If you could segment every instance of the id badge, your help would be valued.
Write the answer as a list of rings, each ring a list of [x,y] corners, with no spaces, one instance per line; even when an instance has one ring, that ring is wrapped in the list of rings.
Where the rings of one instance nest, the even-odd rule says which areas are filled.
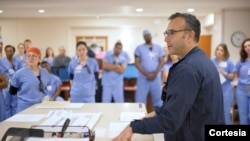
[[[248,73],[247,73],[250,77],[250,68],[248,68]]]
[[[227,66],[227,62],[224,61],[222,62],[218,65],[222,68],[226,68]]]
[[[75,68],[75,72],[77,73],[81,73],[82,71],[82,67],[83,66],[79,65]]]

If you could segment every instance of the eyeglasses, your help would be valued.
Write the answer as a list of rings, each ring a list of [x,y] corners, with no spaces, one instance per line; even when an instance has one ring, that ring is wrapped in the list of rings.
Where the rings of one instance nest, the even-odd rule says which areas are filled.
[[[185,31],[192,31],[189,29],[183,29],[181,30],[168,30],[163,33],[165,37],[168,36],[166,37],[173,38],[173,35],[178,32]]]
[[[25,57],[30,58],[34,59],[39,57],[38,56],[33,54],[29,54]]]

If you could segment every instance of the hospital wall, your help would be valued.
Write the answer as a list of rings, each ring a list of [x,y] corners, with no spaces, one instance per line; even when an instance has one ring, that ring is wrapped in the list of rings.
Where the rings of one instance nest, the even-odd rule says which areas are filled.
[[[163,46],[165,45],[163,33],[166,29],[167,22],[168,17],[134,17],[130,18],[126,17],[116,17],[112,18],[104,17],[97,18],[95,17],[81,18],[77,17],[65,18],[52,18],[0,18],[0,35],[3,39],[4,45],[10,44],[16,46],[18,43],[23,41],[28,38],[32,40],[33,45],[40,47],[43,53],[45,52],[45,48],[49,46],[53,47],[56,54],[58,53],[58,46],[63,45],[66,47],[68,55],[72,57],[75,53],[76,36],[108,36],[108,48],[109,50],[113,48],[114,44],[117,40],[121,40],[124,45],[124,50],[127,51],[132,59],[131,63],[133,63],[133,53],[136,46],[143,42],[142,31],[144,29],[148,29],[151,31],[153,38],[153,42]],[[214,20],[215,21],[206,26],[207,20],[206,16],[201,17],[197,16],[201,22],[201,35],[212,35],[211,48],[211,57],[213,57],[215,48],[219,43],[223,42],[227,43],[231,54],[231,58],[235,63],[239,58],[239,48],[233,47],[233,46],[230,40],[231,36],[234,31],[243,31],[250,38],[250,9],[246,10],[224,10],[214,13]]]

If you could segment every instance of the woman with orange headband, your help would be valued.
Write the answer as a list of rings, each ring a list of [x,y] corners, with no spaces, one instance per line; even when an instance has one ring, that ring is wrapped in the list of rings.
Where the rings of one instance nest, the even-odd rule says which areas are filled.
[[[33,105],[34,104],[42,102],[43,99],[46,94],[46,89],[49,85],[50,76],[47,70],[43,68],[40,68],[39,65],[41,58],[41,51],[36,47],[31,47],[27,49],[26,56],[26,60],[27,66],[20,69],[15,73],[11,82],[10,90],[10,94],[15,95],[17,94],[18,99],[17,106],[17,113]]]

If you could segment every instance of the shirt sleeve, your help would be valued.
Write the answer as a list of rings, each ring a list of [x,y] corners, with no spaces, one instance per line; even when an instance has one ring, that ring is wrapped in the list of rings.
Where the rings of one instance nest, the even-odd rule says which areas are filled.
[[[188,113],[191,108],[196,97],[198,93],[201,81],[198,73],[195,72],[192,68],[192,66],[188,65],[182,64],[182,66],[178,66],[171,75],[171,82],[168,83],[167,92],[167,96],[166,100],[161,108],[156,111],[157,115],[153,117],[144,119],[139,121],[135,121],[130,124],[134,133],[148,134],[157,133],[170,133],[170,134],[174,133],[180,128],[184,121]]]

